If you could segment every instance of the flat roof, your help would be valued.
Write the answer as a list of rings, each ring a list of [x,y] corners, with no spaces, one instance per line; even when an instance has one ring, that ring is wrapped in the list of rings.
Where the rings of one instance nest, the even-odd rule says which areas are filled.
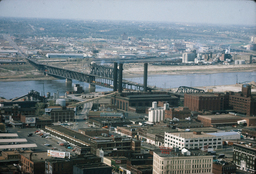
[[[232,119],[236,118],[239,119],[243,119],[241,117],[233,115],[227,114],[221,114],[219,115],[198,115],[198,117],[201,117],[207,119],[216,120],[231,119],[232,117]]]
[[[225,136],[236,135],[240,135],[240,133],[236,132],[216,132],[214,133],[208,133],[206,134],[217,136]]]
[[[194,138],[199,138],[212,137],[216,137],[216,136],[208,134],[202,132],[201,134],[194,134],[193,132],[189,132],[175,133],[169,133],[165,132],[168,134],[173,135],[184,138],[189,138],[187,139]]]
[[[18,142],[27,142],[27,139],[23,138],[21,139],[1,139],[0,141],[0,145],[1,143],[5,143]]]
[[[18,137],[18,134],[16,133],[0,133],[0,137]]]
[[[17,145],[0,145],[0,149],[6,149],[21,148],[30,148],[37,147],[37,145],[35,144],[19,144]]]

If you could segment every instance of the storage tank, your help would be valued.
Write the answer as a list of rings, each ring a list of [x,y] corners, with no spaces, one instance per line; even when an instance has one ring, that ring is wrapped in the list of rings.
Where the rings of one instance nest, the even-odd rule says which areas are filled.
[[[56,104],[58,104],[63,107],[67,106],[66,105],[66,103],[65,99],[57,99],[56,102]]]

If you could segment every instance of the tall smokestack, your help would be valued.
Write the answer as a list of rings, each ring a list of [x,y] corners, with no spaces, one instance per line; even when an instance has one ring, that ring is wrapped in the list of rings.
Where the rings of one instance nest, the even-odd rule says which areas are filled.
[[[148,63],[144,63],[144,90],[146,93],[147,89],[147,73],[148,67]]]
[[[118,92],[121,93],[122,93],[122,78],[123,64],[121,63],[119,63],[119,83]]]
[[[115,61],[114,65],[114,69],[113,74],[114,78],[113,85],[113,91],[117,91],[117,64]]]

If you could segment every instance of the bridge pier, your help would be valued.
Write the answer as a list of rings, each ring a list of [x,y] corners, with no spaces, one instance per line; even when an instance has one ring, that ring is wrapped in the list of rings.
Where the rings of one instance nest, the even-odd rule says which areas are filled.
[[[115,62],[114,64],[113,77],[114,78],[113,85],[113,91],[117,91],[117,63]]]
[[[72,79],[66,79],[66,84],[71,83],[72,85]]]
[[[96,87],[95,84],[90,83],[89,86],[89,92],[95,92]]]
[[[121,93],[122,93],[122,88],[123,90],[122,83],[122,78],[123,64],[121,63],[119,63],[119,79],[118,84],[119,82],[118,88],[118,92]]]

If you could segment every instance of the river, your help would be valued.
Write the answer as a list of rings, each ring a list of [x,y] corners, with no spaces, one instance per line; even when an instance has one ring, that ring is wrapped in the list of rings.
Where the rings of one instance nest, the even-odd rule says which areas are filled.
[[[197,87],[201,86],[228,85],[234,84],[237,82],[247,82],[256,81],[256,71],[252,72],[238,72],[226,73],[204,74],[198,74],[176,75],[150,75],[148,78],[148,85],[156,86],[160,88],[176,88],[180,86],[186,86]],[[41,94],[49,92],[52,94],[58,91],[60,96],[64,95],[66,91],[72,90],[74,84],[80,84],[84,89],[88,88],[89,84],[81,82],[74,80],[72,86],[67,86],[64,79],[59,80],[53,80],[31,81],[22,81],[4,82],[0,82],[0,97],[5,97],[3,98],[9,99],[21,96],[27,94],[31,90],[35,90],[41,93]],[[133,78],[125,78],[128,80],[133,81],[139,83],[143,83],[143,77],[135,77]],[[112,89],[107,88],[99,86],[96,86],[96,92],[107,91],[111,91]]]

